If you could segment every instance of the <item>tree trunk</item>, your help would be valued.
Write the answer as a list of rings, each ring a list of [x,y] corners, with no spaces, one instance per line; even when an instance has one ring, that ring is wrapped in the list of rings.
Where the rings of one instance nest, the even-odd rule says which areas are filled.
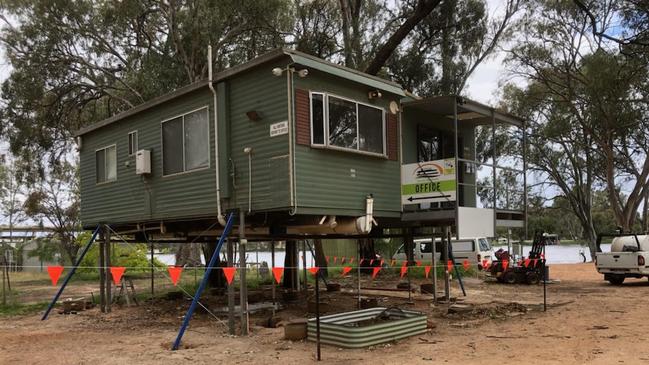
[[[326,256],[325,256],[321,239],[314,239],[315,261],[315,265],[320,268],[322,272],[321,275],[326,278],[328,275]]]
[[[645,194],[643,207],[642,222],[642,231],[645,233],[649,233],[649,221],[648,223],[649,215],[649,191],[648,189],[646,194]]]
[[[180,243],[176,252],[176,266],[197,266],[201,265],[200,254],[199,248],[197,243]]]
[[[221,288],[225,289],[226,285],[225,277],[222,270],[212,270],[208,279],[208,283],[209,287],[214,288]],[[204,244],[203,247],[203,252],[204,258],[206,263],[209,263],[212,256],[215,253],[218,242],[216,241],[211,241]],[[220,255],[219,254],[216,260],[215,267],[219,267],[226,266],[227,262],[222,263],[220,259]]]
[[[293,240],[286,240],[285,256],[284,269],[283,286],[284,288],[293,289],[297,289],[298,272],[297,268],[299,264],[298,262],[297,247],[297,241]]]
[[[438,6],[441,0],[420,0],[417,4],[415,10],[385,43],[379,48],[371,62],[365,70],[365,72],[372,75],[376,75],[390,58],[394,51],[402,42],[412,30]]]
[[[371,267],[379,266],[381,264],[376,261],[376,253],[374,245],[374,239],[360,239],[358,240],[360,247],[360,260],[365,260],[362,265],[362,271],[368,273],[372,271]]]
[[[441,57],[442,59],[442,74],[440,82],[440,91],[442,95],[451,95],[455,93],[453,84],[454,78],[452,67],[455,55],[453,43],[455,41],[452,37],[452,30],[453,26],[456,1],[454,0],[445,0],[442,4],[441,12],[445,22],[442,32]]]

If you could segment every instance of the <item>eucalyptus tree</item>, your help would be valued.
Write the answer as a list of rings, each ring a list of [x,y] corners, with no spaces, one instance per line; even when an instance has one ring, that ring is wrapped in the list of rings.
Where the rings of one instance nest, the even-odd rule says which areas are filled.
[[[603,38],[593,37],[590,19],[571,1],[532,1],[527,4],[525,16],[517,26],[520,35],[509,53],[507,61],[511,74],[525,81],[525,86],[510,84],[505,88],[504,99],[514,113],[525,116],[529,122],[530,161],[534,170],[540,172],[539,178],[553,187],[548,192],[557,192],[567,199],[582,225],[585,238],[590,241],[593,251],[596,231],[592,215],[592,195],[594,190],[605,189],[616,223],[625,230],[630,230],[638,216],[637,212],[649,188],[649,136],[647,68],[641,59],[626,56]],[[609,12],[614,8],[605,8],[600,11]]]

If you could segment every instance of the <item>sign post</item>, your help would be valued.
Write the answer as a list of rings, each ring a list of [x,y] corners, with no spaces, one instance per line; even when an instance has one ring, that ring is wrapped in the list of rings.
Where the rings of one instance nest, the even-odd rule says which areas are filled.
[[[442,160],[428,161],[402,165],[402,172],[401,193],[402,205],[426,203],[439,202],[451,202],[456,200],[456,190],[455,159],[451,158]]]

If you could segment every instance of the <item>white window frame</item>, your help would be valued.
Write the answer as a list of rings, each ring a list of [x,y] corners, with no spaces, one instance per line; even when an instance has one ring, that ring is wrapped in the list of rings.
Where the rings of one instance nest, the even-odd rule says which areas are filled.
[[[117,180],[118,169],[117,168],[118,164],[117,157],[117,149],[116,144],[111,144],[113,145],[108,145],[101,148],[95,149],[95,185],[101,185],[116,182]],[[107,178],[103,181],[99,182],[97,174],[97,152],[104,151],[104,175],[107,176],[107,167],[106,150],[115,147],[115,179],[109,179]]]
[[[377,106],[341,96],[331,93],[316,91],[310,91],[309,94],[310,119],[311,135],[311,147],[324,148],[382,157],[387,158],[387,141],[386,118],[386,114],[385,109]],[[332,145],[329,142],[329,96],[356,104],[356,119],[357,141],[357,145],[356,149]],[[360,135],[358,105],[362,105],[368,107],[380,110],[382,117],[382,145],[383,149],[382,153],[366,151],[360,149]],[[313,125],[314,121],[313,116],[313,109],[312,96],[315,95],[322,95],[323,101],[323,106],[324,140],[322,144],[314,142],[314,130]]]
[[[161,165],[162,177],[168,177],[191,173],[208,169],[211,167],[211,142],[210,119],[208,107],[207,105],[174,116],[163,120],[160,123],[160,135],[161,157]],[[207,166],[188,170],[186,170],[185,151],[185,122],[184,117],[192,113],[203,110],[204,108],[207,118],[208,133],[207,144],[207,150],[208,162]],[[183,171],[169,174],[165,174],[164,167],[164,149],[163,126],[164,123],[178,118],[182,117],[182,137],[183,147],[182,149]]]
[[[139,147],[138,134],[138,130],[134,130],[128,133],[128,148],[129,152],[128,156],[132,156],[136,155],[137,152]],[[131,135],[134,135],[133,140],[134,142],[133,149],[131,152]]]

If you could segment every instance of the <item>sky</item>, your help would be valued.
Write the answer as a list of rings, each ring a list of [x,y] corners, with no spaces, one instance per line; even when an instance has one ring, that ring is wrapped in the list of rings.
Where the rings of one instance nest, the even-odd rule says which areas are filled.
[[[469,98],[488,105],[494,105],[497,100],[497,94],[499,86],[499,81],[506,76],[503,64],[506,53],[502,50],[507,48],[506,44],[495,50],[491,57],[483,61],[476,69],[469,79],[466,91]],[[505,0],[486,0],[490,18],[502,16],[505,10],[504,6]]]

